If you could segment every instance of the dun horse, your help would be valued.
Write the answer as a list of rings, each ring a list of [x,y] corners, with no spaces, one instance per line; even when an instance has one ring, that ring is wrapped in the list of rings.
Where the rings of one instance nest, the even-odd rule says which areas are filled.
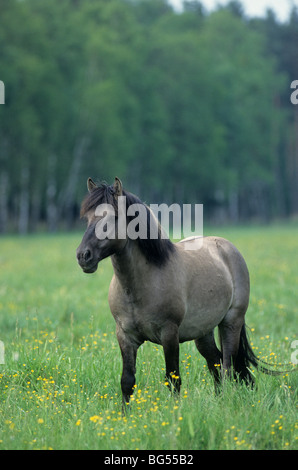
[[[89,178],[87,182],[89,193],[82,204],[81,213],[88,220],[88,226],[77,252],[78,263],[86,274],[95,272],[100,261],[110,255],[115,272],[109,290],[109,305],[116,323],[116,331],[123,362],[121,384],[123,403],[128,403],[134,389],[135,381],[137,349],[146,340],[162,345],[164,352],[166,367],[166,376],[175,391],[179,392],[181,383],[179,368],[179,343],[194,340],[198,350],[206,360],[209,369],[217,386],[224,377],[233,375],[247,383],[252,383],[253,379],[249,369],[250,365],[257,367],[258,362],[248,342],[245,327],[245,314],[248,306],[250,285],[248,269],[240,252],[227,240],[217,237],[192,238],[192,250],[185,250],[185,239],[175,244],[161,236],[161,228],[148,207],[132,194],[124,190],[120,181],[117,177],[113,185],[102,184],[98,186]],[[118,196],[126,196],[126,208],[135,203],[142,204],[146,209],[148,222],[146,239],[138,238],[134,239],[117,237],[117,220]],[[109,204],[115,209],[116,235],[113,239],[99,239],[96,235],[96,226],[100,218],[95,211],[100,204]],[[150,240],[149,221],[158,225],[157,229],[158,237]],[[221,347],[217,347],[214,337],[214,330],[218,325]],[[133,217],[126,215],[127,225]]]

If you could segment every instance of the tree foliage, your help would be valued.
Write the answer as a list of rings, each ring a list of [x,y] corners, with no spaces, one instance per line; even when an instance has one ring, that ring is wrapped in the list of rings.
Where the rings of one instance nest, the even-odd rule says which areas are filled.
[[[86,177],[91,176],[110,181],[116,175],[123,179],[125,186],[148,201],[185,202],[205,203],[210,216],[234,219],[291,215],[298,210],[297,178],[298,174],[297,111],[289,101],[291,80],[298,79],[297,59],[298,14],[294,8],[287,23],[279,23],[270,10],[264,19],[247,19],[240,3],[235,1],[207,15],[199,1],[184,1],[184,11],[177,14],[166,0],[25,0],[0,0],[0,78],[5,84],[5,105],[0,106],[0,230],[17,229],[23,233],[44,223],[49,230],[56,230],[60,223],[71,227],[78,214],[78,205],[84,193]]]

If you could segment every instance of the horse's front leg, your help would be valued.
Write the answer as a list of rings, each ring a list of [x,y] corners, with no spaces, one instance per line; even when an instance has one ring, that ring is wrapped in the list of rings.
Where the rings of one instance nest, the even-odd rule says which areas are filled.
[[[171,323],[167,323],[163,328],[161,332],[161,343],[163,347],[165,359],[166,369],[166,378],[172,385],[175,392],[180,392],[181,381],[179,369],[179,336],[178,325]],[[171,385],[169,388],[171,389]]]
[[[123,412],[129,403],[130,398],[133,393],[134,389],[135,382],[136,364],[136,359],[138,346],[131,341],[129,337],[125,334],[121,328],[117,325],[116,331],[117,337],[121,352],[123,364],[123,368],[122,372],[121,381],[122,398]]]

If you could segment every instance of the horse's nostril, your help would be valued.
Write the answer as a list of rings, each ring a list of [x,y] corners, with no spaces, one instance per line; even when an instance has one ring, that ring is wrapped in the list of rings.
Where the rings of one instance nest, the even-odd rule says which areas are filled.
[[[83,255],[85,261],[88,261],[91,257],[91,252],[88,248]]]

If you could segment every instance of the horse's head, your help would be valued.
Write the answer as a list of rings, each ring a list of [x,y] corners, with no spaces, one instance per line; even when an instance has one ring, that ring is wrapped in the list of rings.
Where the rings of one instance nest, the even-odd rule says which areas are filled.
[[[77,250],[77,259],[79,264],[85,273],[94,273],[97,269],[99,261],[121,250],[126,245],[126,232],[124,229],[124,235],[119,234],[118,225],[118,220],[119,216],[118,209],[118,199],[123,193],[122,185],[121,181],[117,178],[112,186],[104,185],[97,186],[89,177],[87,184],[89,193],[82,204],[81,215],[87,219],[88,226],[84,235],[81,243]]]

